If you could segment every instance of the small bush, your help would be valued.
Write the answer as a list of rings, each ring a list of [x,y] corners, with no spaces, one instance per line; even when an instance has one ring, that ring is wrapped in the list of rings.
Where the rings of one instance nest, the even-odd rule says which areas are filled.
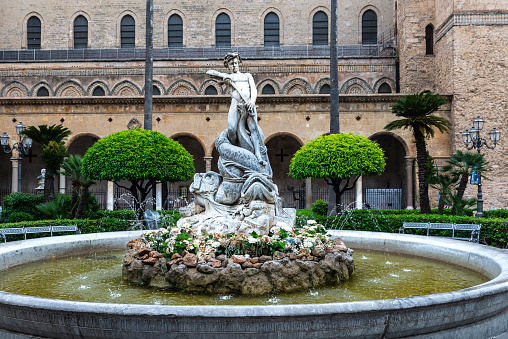
[[[311,211],[319,215],[323,215],[325,216],[327,215],[328,207],[328,202],[326,202],[322,200],[317,200],[313,205]]]
[[[5,222],[17,222],[21,216],[25,216],[27,219],[24,220],[37,220],[42,218],[42,213],[37,210],[36,207],[39,204],[43,202],[43,195],[39,195],[27,193],[23,193],[19,192],[10,194],[4,197],[3,201],[3,205],[2,220]],[[10,216],[12,213],[16,213],[12,220]],[[22,214],[18,213],[22,211]]]

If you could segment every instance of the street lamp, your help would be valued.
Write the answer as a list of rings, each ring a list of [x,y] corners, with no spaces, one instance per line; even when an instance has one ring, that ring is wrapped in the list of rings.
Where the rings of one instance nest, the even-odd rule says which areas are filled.
[[[469,150],[476,149],[479,154],[481,151],[481,147],[485,146],[489,149],[494,149],[500,139],[500,131],[494,127],[489,133],[490,140],[493,142],[493,146],[488,145],[486,139],[480,137],[480,131],[483,129],[484,121],[479,115],[473,122],[473,127],[469,130],[466,129],[462,134],[463,141],[468,151]],[[478,175],[478,183],[477,206],[477,210],[476,217],[483,217],[483,197],[482,190],[481,175]]]
[[[18,151],[19,157],[17,158],[18,162],[18,192],[21,192],[21,163],[23,155],[27,154],[32,145],[32,139],[27,136],[22,136],[22,132],[27,128],[20,121],[16,126],[16,132],[19,137],[19,142],[14,143],[11,149],[8,149],[10,136],[5,132],[0,137],[0,143],[5,153],[11,153],[15,149]]]

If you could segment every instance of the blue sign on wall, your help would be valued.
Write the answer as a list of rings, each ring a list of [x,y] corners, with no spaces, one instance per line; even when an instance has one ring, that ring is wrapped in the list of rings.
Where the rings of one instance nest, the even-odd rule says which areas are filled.
[[[474,185],[478,185],[479,183],[481,173],[475,170],[473,170],[471,174],[470,180],[470,184]]]

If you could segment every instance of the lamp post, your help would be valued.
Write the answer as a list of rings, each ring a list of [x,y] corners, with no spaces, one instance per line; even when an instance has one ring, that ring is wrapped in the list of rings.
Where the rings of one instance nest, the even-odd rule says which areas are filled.
[[[0,143],[5,153],[11,153],[15,148],[18,152],[19,157],[15,160],[18,160],[18,192],[22,191],[21,190],[21,167],[22,155],[27,154],[32,145],[32,139],[27,136],[22,136],[22,132],[27,128],[20,121],[16,126],[16,132],[19,137],[19,142],[14,143],[11,149],[8,149],[10,136],[5,132],[0,137]]]
[[[467,149],[468,150],[477,149],[477,153],[481,153],[481,147],[484,146],[490,149],[494,149],[500,139],[500,131],[494,127],[489,133],[490,139],[492,143],[493,141],[493,146],[487,144],[487,140],[480,137],[480,131],[483,129],[484,121],[479,115],[473,122],[473,127],[469,130],[466,129],[462,134],[463,141]],[[483,199],[481,177],[481,172],[478,176],[478,183],[477,206],[477,210],[476,217],[480,218],[484,216],[483,213]]]

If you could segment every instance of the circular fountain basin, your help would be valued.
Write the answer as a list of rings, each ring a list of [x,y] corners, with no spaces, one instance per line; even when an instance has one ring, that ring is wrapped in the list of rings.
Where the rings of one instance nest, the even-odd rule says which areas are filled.
[[[463,336],[469,338],[488,338],[508,331],[508,251],[451,239],[406,235],[352,231],[330,231],[335,236],[339,236],[352,248],[399,253],[441,260],[472,269],[490,278],[488,282],[477,286],[457,291],[416,297],[340,303],[260,306],[178,306],[100,303],[68,301],[25,296],[0,291],[0,334],[12,333],[54,338],[221,338],[233,336],[248,337],[309,338],[372,338],[421,337],[446,338]],[[73,254],[85,254],[125,248],[126,242],[140,235],[140,232],[118,232],[54,237],[9,243],[0,245],[0,270],[30,262]]]

